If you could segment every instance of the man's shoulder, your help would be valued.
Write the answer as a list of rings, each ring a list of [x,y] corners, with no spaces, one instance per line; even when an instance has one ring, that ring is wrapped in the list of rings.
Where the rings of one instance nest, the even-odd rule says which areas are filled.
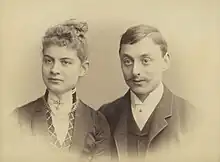
[[[178,108],[178,111],[182,112],[195,111],[195,107],[191,102],[184,98],[177,95],[173,94],[173,103],[175,106],[175,108]]]
[[[120,116],[124,109],[125,109],[124,102],[126,102],[126,97],[125,95],[123,96],[118,98],[112,101],[101,106],[98,111],[102,114],[104,115],[108,122],[109,123],[111,132],[113,133],[118,122],[120,118]]]
[[[194,109],[193,103],[192,105],[188,100],[181,96],[174,93],[172,90],[165,86],[164,95],[169,96],[164,98],[166,98],[171,101],[172,105],[173,108],[184,109],[184,110],[187,109],[191,108]],[[167,101],[166,101],[164,102],[169,102]]]
[[[196,107],[190,102],[184,98],[177,95],[173,94],[173,105],[172,103],[173,109],[173,115],[178,117],[179,123],[180,121],[180,126],[183,132],[185,132],[192,131],[195,127],[196,122],[198,119],[198,112]]]
[[[99,111],[103,113],[104,114],[114,112],[117,108],[117,111],[123,101],[125,97],[126,96],[122,96],[120,97],[119,97],[116,99],[107,103],[103,104],[99,109]]]

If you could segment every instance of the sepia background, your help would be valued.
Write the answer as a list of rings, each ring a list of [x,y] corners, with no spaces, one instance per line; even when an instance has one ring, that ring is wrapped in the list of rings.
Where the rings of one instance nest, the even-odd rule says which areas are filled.
[[[39,97],[44,94],[45,88],[41,76],[41,39],[46,29],[52,25],[62,22],[67,19],[74,18],[87,21],[89,25],[89,31],[87,35],[89,41],[90,57],[90,67],[88,75],[80,80],[77,90],[78,94],[82,100],[95,109],[98,109],[103,104],[123,95],[127,91],[127,87],[124,82],[120,67],[118,53],[118,48],[120,37],[125,30],[132,25],[136,25],[140,23],[152,25],[158,28],[167,41],[172,60],[171,66],[164,76],[164,83],[176,94],[188,100],[199,109],[202,115],[198,122],[198,128],[197,133],[191,136],[187,137],[186,148],[184,151],[184,156],[195,161],[214,161],[217,159],[219,146],[215,145],[220,143],[220,122],[219,117],[220,111],[220,105],[219,101],[220,93],[220,51],[219,46],[220,30],[220,1],[216,0],[169,0],[163,1],[151,0],[137,0],[133,1],[125,0],[86,0],[64,0],[60,1],[56,0],[0,0],[0,57],[1,91],[1,110],[3,126],[7,127],[7,123],[4,123],[4,119],[13,109]],[[6,154],[2,151],[2,156]]]

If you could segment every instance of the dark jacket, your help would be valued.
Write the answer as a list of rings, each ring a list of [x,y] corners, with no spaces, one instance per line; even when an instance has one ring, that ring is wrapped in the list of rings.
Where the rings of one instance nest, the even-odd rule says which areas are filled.
[[[149,142],[147,147],[146,154],[150,152],[154,152],[160,149],[165,145],[165,149],[169,144],[176,143],[180,142],[181,136],[192,129],[190,122],[193,116],[195,109],[190,103],[183,99],[173,94],[169,89],[164,86],[164,92],[162,98],[156,107],[152,115],[151,120],[150,129],[148,135]],[[124,96],[110,103],[104,105],[98,110],[103,113],[107,119],[109,123],[112,137],[112,141],[111,145],[112,149],[112,156],[122,160],[127,158],[129,153],[127,148],[128,140],[128,130],[129,123],[127,119],[128,117],[128,113],[131,109],[130,94],[129,90]]]
[[[77,107],[76,112],[74,130],[72,141],[72,145],[70,147],[69,151],[78,154],[82,155],[88,160],[102,159],[103,157],[108,158],[109,140],[110,130],[107,122],[105,118],[101,113],[96,111],[85,104],[80,100]],[[48,131],[48,127],[45,114],[46,108],[43,97],[40,98],[14,110],[13,115],[19,125],[19,129],[27,136],[36,136],[43,137],[45,141],[49,143],[50,137]]]

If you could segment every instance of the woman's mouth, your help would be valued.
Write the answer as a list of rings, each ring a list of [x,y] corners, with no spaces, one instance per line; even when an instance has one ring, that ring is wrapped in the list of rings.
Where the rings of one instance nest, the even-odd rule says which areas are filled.
[[[48,81],[54,83],[59,83],[64,81],[62,79],[54,78],[48,78]]]

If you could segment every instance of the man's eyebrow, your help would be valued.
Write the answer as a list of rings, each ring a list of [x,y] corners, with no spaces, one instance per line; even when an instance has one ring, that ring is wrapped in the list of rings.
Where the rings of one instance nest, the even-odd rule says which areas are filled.
[[[127,57],[131,59],[133,58],[128,54],[124,53],[123,54],[122,52],[121,57]]]
[[[144,53],[140,55],[142,56],[140,57],[148,57],[152,55],[148,53]]]
[[[44,54],[43,57],[47,57],[51,59],[55,59],[54,58],[46,54]]]
[[[60,58],[60,60],[73,60],[73,58],[63,57],[64,58]]]

